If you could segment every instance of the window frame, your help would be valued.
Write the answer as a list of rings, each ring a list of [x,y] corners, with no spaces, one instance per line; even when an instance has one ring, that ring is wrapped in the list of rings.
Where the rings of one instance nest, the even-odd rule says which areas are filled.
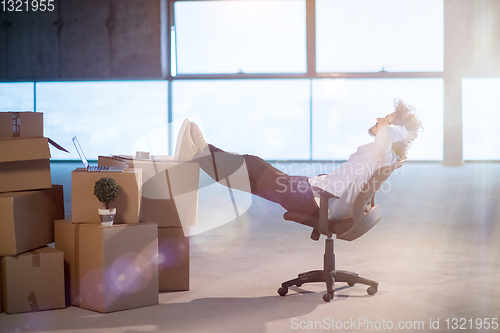
[[[176,80],[215,80],[270,79],[310,79],[312,86],[312,80],[324,78],[355,79],[383,79],[406,78],[412,79],[427,78],[438,78],[445,79],[444,71],[428,72],[391,72],[387,71],[371,72],[341,72],[319,73],[316,70],[316,0],[304,0],[306,8],[306,56],[307,68],[306,73],[246,74],[247,73],[229,74],[178,74],[172,75],[172,51],[175,51],[175,45],[172,45],[170,36],[171,31],[175,31],[175,18],[174,5],[176,2],[189,1],[227,1],[225,0],[162,0],[165,4],[167,14],[164,35],[168,37],[166,44],[165,57],[166,66],[165,79],[169,81],[169,88],[168,97],[169,105],[168,109],[169,131],[169,152],[173,152],[172,141],[172,128],[170,128],[173,118],[172,102],[173,98],[172,93],[172,82]],[[312,122],[312,95],[311,93],[310,120],[310,142],[309,161],[313,160],[313,146],[312,139],[313,133]],[[230,0],[233,1],[266,1],[264,0]]]

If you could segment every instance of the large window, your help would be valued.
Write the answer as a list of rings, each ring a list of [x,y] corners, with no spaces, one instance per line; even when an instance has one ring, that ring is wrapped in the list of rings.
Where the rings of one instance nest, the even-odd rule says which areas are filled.
[[[367,132],[377,118],[392,112],[394,99],[399,97],[415,107],[425,129],[414,143],[407,157],[413,160],[441,160],[443,156],[443,80],[444,0],[232,0],[167,0],[162,24],[164,53],[165,79],[156,81],[109,81],[13,83],[0,84],[0,110],[37,110],[45,113],[45,134],[73,152],[69,155],[52,149],[54,159],[78,159],[71,142],[73,136],[78,136],[89,160],[103,154],[133,154],[139,149],[155,154],[173,154],[180,125],[185,117],[199,124],[209,142],[231,152],[254,154],[269,160],[346,160],[359,146],[372,141]],[[498,158],[479,154],[478,148],[495,139],[492,128],[483,141],[470,135],[479,129],[471,122],[464,127],[464,156],[469,159]],[[469,121],[470,114],[485,112],[486,108],[476,111],[477,102],[469,102],[481,94],[474,83],[464,83],[464,121]]]
[[[443,18],[443,0],[316,0],[317,60],[317,72],[378,72],[382,70],[393,72],[443,71],[443,37],[444,33]]]
[[[177,66],[176,74],[203,74],[205,80],[184,76],[181,80],[173,79],[172,111],[175,133],[184,117],[201,121],[209,141],[231,151],[256,154],[267,159],[298,159],[345,160],[361,145],[374,140],[366,134],[376,118],[393,111],[393,99],[399,97],[416,108],[426,129],[415,142],[409,154],[411,160],[441,160],[443,155],[443,81],[435,76],[415,75],[417,72],[443,72],[443,0],[315,0],[314,17],[317,47],[306,49],[306,26],[312,27],[305,19],[312,16],[304,1],[176,1],[174,6],[175,40],[173,48]],[[293,73],[306,73],[307,57],[316,57],[316,74],[309,80],[292,77]],[[386,73],[408,72],[407,77],[384,79],[372,75],[382,70]],[[352,73],[357,75],[341,79],[320,79],[322,73]],[[245,80],[245,74],[268,73],[267,80]],[[225,75],[239,74],[242,80],[220,80]],[[277,80],[282,72],[291,74],[288,80]]]
[[[414,142],[408,154],[408,159],[419,160],[441,160],[443,153],[443,79],[319,79],[313,81],[313,145],[312,158],[316,160],[345,160],[360,146],[374,140],[368,135],[368,129],[376,124],[376,118],[384,117],[394,111],[393,99],[399,98],[414,107],[425,129]]]
[[[45,136],[49,137],[72,152],[68,154],[54,149],[50,151],[53,159],[79,159],[71,140],[76,135],[88,159],[96,159],[100,155],[118,154],[129,155],[135,155],[135,151],[149,151],[156,154],[167,154],[167,81],[133,81],[109,82],[63,82],[37,83],[37,111],[44,112],[44,124]]]
[[[500,141],[500,108],[498,100],[498,93],[500,90],[500,79],[462,79],[463,121],[463,158],[466,160],[500,160],[500,150],[497,146]]]
[[[205,73],[289,73],[306,71],[306,31],[305,0],[292,0],[290,1],[181,1],[175,2],[175,18],[177,74]]]

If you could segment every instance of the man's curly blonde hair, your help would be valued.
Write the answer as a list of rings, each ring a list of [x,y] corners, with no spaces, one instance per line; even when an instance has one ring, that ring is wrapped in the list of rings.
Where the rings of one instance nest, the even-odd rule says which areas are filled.
[[[416,111],[415,108],[408,104],[405,104],[399,97],[394,100],[395,113],[394,111],[394,118],[390,124],[404,126],[409,133],[412,132],[417,135],[419,131],[424,130],[421,122],[416,115]],[[392,149],[401,159],[406,159],[408,151],[411,145],[411,142],[407,144],[400,141],[393,144]]]

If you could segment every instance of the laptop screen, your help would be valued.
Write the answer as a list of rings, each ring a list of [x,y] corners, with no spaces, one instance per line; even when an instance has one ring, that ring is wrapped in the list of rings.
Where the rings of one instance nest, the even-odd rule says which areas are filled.
[[[89,164],[79,143],[75,135],[72,140],[79,155],[84,165],[85,169],[88,169]]]

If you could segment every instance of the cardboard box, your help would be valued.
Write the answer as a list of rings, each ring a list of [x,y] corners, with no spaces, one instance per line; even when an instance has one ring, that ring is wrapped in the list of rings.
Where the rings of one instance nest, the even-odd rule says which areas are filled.
[[[100,223],[100,218],[97,209],[106,205],[99,201],[94,194],[94,187],[96,182],[103,177],[108,177],[113,179],[118,183],[119,189],[119,193],[115,201],[110,203],[110,208],[116,208],[117,210],[114,221],[115,224],[135,224],[139,223],[141,216],[141,200],[142,174],[141,170],[137,170],[127,169],[123,172],[89,172],[84,169],[77,169],[72,172],[72,221],[76,223]]]
[[[15,256],[7,256],[2,258],[3,301],[4,307],[4,311],[9,314],[54,309],[65,308],[64,286],[63,253],[50,247],[44,247],[36,250]]]
[[[159,280],[159,292],[170,291],[185,291],[189,290],[190,255],[189,228],[165,227],[160,227],[158,230],[158,258]]]
[[[0,140],[18,137],[39,137],[43,136],[43,113],[39,112],[25,111],[20,112],[11,111],[7,112],[0,112]]]
[[[54,185],[49,189],[31,191],[0,193],[0,255],[14,255],[35,249],[46,245],[54,241],[54,220],[60,219],[64,218],[64,210],[63,187],[60,185]]]
[[[158,267],[157,263],[158,247],[158,229],[155,223],[126,224],[107,226],[92,224],[72,223],[66,220],[57,220],[55,224],[56,239],[55,247],[64,252],[66,273],[70,288],[69,296],[71,304],[87,309],[104,313],[147,306],[158,304]]]
[[[0,257],[0,315],[3,311],[3,293],[2,276],[2,266],[1,261],[2,263],[2,257]]]
[[[130,156],[113,156],[111,157],[99,156],[99,166],[127,166],[134,169],[142,169],[142,220],[157,223],[161,227],[181,227],[196,226],[197,222],[198,204],[199,170],[199,163],[178,163],[162,158],[156,158],[153,156],[150,160],[135,159]]]
[[[48,144],[48,138],[40,137],[35,138],[19,138],[4,140],[0,140],[0,192],[18,191],[38,189],[51,188],[50,160],[50,152]]]

